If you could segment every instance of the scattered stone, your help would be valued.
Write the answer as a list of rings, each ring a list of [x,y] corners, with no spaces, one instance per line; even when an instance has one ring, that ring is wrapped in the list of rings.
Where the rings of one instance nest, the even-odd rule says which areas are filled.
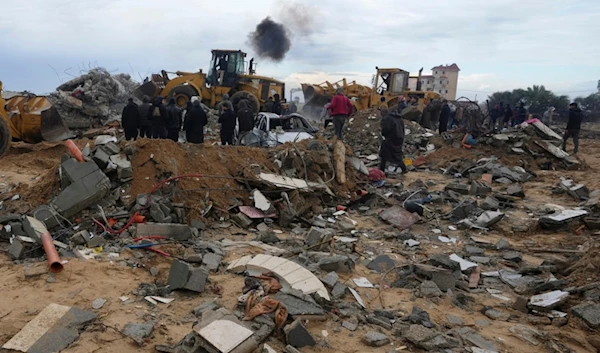
[[[496,244],[496,249],[501,250],[509,249],[510,248],[510,244],[506,239],[502,238]]]
[[[432,254],[429,259],[433,264],[445,267],[446,268],[454,271],[455,270],[460,270],[460,264],[457,262],[450,259],[447,255],[441,254]]]
[[[47,273],[48,273],[48,269],[47,266],[27,266],[24,271],[24,274],[25,278],[31,278],[38,277]]]
[[[199,317],[205,312],[207,312],[215,310],[219,308],[219,304],[216,301],[213,300],[202,303],[191,311],[195,315],[193,316]]]
[[[266,230],[262,231],[259,231],[259,233],[256,239],[258,241],[260,241],[267,244],[273,244],[277,243],[281,241],[277,236],[272,230]]]
[[[203,266],[204,264],[209,271],[214,271],[218,270],[220,264],[222,259],[222,256],[212,253],[205,253],[202,259]]]
[[[56,281],[55,275],[51,274],[47,277],[47,280],[46,278],[47,283],[55,283]]]
[[[347,288],[347,286],[340,282],[337,282],[335,286],[333,288],[331,292],[332,297],[335,299],[339,299],[343,298],[346,294]]]
[[[191,222],[191,227],[195,228],[201,231],[202,231],[206,229],[206,226],[204,222],[198,219],[193,219]]]
[[[516,197],[523,198],[525,197],[525,194],[521,185],[517,184],[512,184],[507,187],[507,191],[506,191],[508,195]]]
[[[533,325],[551,325],[552,322],[550,318],[549,317],[545,317],[539,316],[529,315],[527,318],[528,322]]]
[[[576,316],[583,320],[588,326],[594,329],[600,328],[600,304],[590,302],[586,302],[571,308],[572,313]]]
[[[334,288],[334,287],[337,283],[339,279],[339,275],[335,272],[329,272],[325,277],[321,278],[321,281],[329,288]]]
[[[465,252],[470,256],[484,255],[485,252],[484,249],[482,249],[478,247],[470,245],[466,245],[465,248]]]
[[[477,256],[472,256],[471,255],[470,260],[476,263],[484,264],[488,264],[492,261],[491,260],[489,257]]]
[[[250,218],[241,212],[237,213],[230,216],[232,221],[238,225],[240,227],[246,229],[252,226],[253,222]]]
[[[192,268],[187,282],[183,288],[192,291],[199,292],[203,292],[209,275],[207,269],[203,268]]]
[[[412,324],[421,325],[425,327],[430,328],[434,327],[434,325],[430,318],[429,314],[425,311],[417,306],[413,306],[411,314],[404,318],[403,317],[403,321],[407,321]]]
[[[480,328],[488,327],[491,326],[491,322],[487,320],[477,319],[479,320],[475,320],[475,325]]]
[[[189,251],[184,254],[184,259],[186,262],[193,263],[197,263],[201,264],[203,262],[203,258],[202,254],[194,252],[193,250],[189,249],[187,250]]]
[[[170,290],[186,289],[198,292],[203,292],[208,277],[208,270],[204,268],[195,268],[186,263],[176,259],[173,262],[169,274],[168,283]]]
[[[499,351],[495,343],[486,339],[480,335],[474,330],[469,327],[462,327],[457,330],[457,334],[466,342],[481,349],[488,351],[495,352]]]
[[[391,342],[388,336],[385,335],[381,333],[373,331],[366,333],[362,338],[362,342],[366,345],[372,347],[380,347],[388,344]]]
[[[435,282],[431,281],[426,281],[422,282],[419,289],[422,296],[426,298],[440,297],[444,294],[443,293],[439,288]]]
[[[507,321],[510,315],[501,311],[494,309],[488,309],[484,311],[484,315],[493,320]]]
[[[92,307],[94,310],[98,310],[102,308],[107,301],[108,300],[106,300],[102,298],[96,298],[92,303]]]
[[[137,225],[137,231],[136,236],[140,237],[147,236],[157,235],[166,237],[178,241],[184,241],[188,240],[192,237],[192,233],[191,228],[187,225],[183,224],[167,223],[141,223]]]
[[[512,306],[513,309],[517,310],[526,314],[530,311],[527,307],[528,303],[529,303],[529,299],[526,298],[521,296],[518,296]]]
[[[144,339],[150,336],[152,332],[154,327],[154,323],[145,323],[141,324],[137,323],[129,323],[124,326],[121,332],[122,334],[131,338],[139,345],[142,346],[144,343]]]
[[[464,320],[460,317],[454,315],[448,314],[447,313],[446,318],[451,327],[460,326],[464,326],[465,324]]]
[[[280,301],[287,309],[289,315],[294,316],[309,316],[313,315],[317,316],[326,314],[321,306],[314,302],[310,296],[302,295],[295,296],[289,293],[279,292],[277,294],[273,295],[273,299]]]
[[[503,259],[505,259],[505,260],[518,263],[521,262],[523,256],[521,253],[514,251],[508,251],[510,252],[505,252],[503,255]]]
[[[420,325],[411,325],[406,333],[404,338],[419,347],[429,351],[441,351],[439,350],[458,347],[460,344],[458,340],[433,329],[430,329]]]
[[[350,331],[355,331],[358,327],[359,322],[357,321],[359,320],[354,317],[353,317],[348,320],[342,322],[342,327],[343,327]]]
[[[301,321],[298,319],[291,324],[285,327],[286,341],[287,339],[288,344],[296,348],[301,348],[307,346],[312,346],[316,345],[316,341],[314,339],[302,324]]]
[[[538,295],[532,296],[529,303],[529,308],[536,310],[545,311],[551,310],[561,306],[561,305],[565,303],[569,296],[569,293],[558,290]]]
[[[384,319],[374,316],[367,316],[366,319],[368,323],[382,327],[386,329],[387,330],[391,330],[392,328],[392,324],[391,324],[389,319],[383,318]]]
[[[382,255],[377,257],[372,261],[371,261],[367,267],[368,268],[377,272],[382,273],[383,273],[390,270],[396,266],[396,262],[387,255]]]
[[[8,251],[10,255],[14,260],[18,260],[22,258],[26,250],[26,246],[20,241],[15,238],[12,241],[12,243],[9,248]]]
[[[319,267],[321,270],[330,272],[333,271],[341,273],[350,273],[353,271],[355,264],[348,256],[338,255],[331,256],[325,257],[319,260]]]
[[[566,317],[558,317],[560,318],[556,318],[552,319],[552,325],[556,327],[562,327],[568,324],[568,318]]]
[[[519,324],[509,328],[509,331],[524,341],[529,343],[537,347],[540,343],[539,339],[541,335],[539,332],[529,327],[524,325]]]
[[[150,270],[151,275],[155,277],[159,274],[159,270],[155,267],[151,267]]]

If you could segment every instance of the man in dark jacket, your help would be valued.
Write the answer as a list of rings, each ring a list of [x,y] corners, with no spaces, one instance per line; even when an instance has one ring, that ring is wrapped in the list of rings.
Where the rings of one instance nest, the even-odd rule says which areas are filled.
[[[149,113],[151,105],[150,103],[150,99],[148,96],[144,95],[142,99],[142,104],[138,107],[140,119],[140,125],[139,129],[140,133],[139,136],[144,138],[152,138],[152,123],[149,117]]]
[[[493,131],[496,131],[496,127],[497,121],[500,116],[500,106],[497,104],[491,109],[490,114],[491,122]]]
[[[246,101],[242,100],[238,105],[237,115],[239,130],[238,138],[241,138],[245,134],[249,132],[253,129],[254,125],[254,115],[251,109],[247,105]]]
[[[504,112],[503,126],[506,127],[508,127],[510,123],[510,119],[512,118],[513,112],[509,104],[508,103],[505,107]]]
[[[385,169],[388,162],[400,166],[402,173],[407,173],[407,168],[404,162],[403,147],[405,132],[404,122],[401,116],[401,112],[397,110],[389,112],[382,120],[381,125],[381,133],[384,138],[379,153],[381,159],[379,169],[385,172]]]
[[[221,125],[220,133],[222,145],[233,145],[233,137],[235,128],[236,120],[236,116],[234,112],[230,110],[228,105],[223,105],[223,112],[220,116],[218,121]]]
[[[442,102],[443,105],[441,111],[439,121],[439,133],[440,135],[445,132],[447,131],[449,119],[450,118],[451,110],[446,99],[445,98]]]
[[[186,133],[186,140],[190,143],[202,144],[204,141],[204,126],[206,126],[208,122],[208,118],[205,111],[202,108],[199,100],[197,100],[193,103],[193,107],[187,111],[185,118],[184,129]]]
[[[297,113],[297,106],[296,102],[291,102],[289,109],[290,114]]]
[[[128,104],[123,108],[122,115],[122,119],[121,123],[124,130],[126,140],[135,140],[138,135],[138,129],[140,125],[140,117],[139,112],[138,105],[133,102],[133,98],[128,98]]]
[[[564,132],[562,149],[566,152],[566,143],[571,136],[573,139],[574,149],[573,153],[576,154],[578,153],[579,141],[579,136],[583,117],[582,110],[578,107],[577,103],[571,103],[569,106],[569,114],[567,126],[565,132]]]
[[[330,115],[332,118],[335,130],[335,134],[338,139],[342,140],[343,136],[343,127],[349,115],[353,113],[354,107],[351,101],[343,94],[343,90],[341,88],[337,89],[336,94],[333,98],[328,108]]]
[[[169,114],[163,103],[163,97],[158,96],[150,108],[148,116],[152,123],[153,138],[166,139],[167,137],[167,124],[169,120]]]
[[[281,115],[282,113],[282,106],[279,94],[275,94],[274,97],[273,107],[272,108],[272,112],[278,115]]]
[[[264,107],[264,111],[267,112],[273,112],[273,107],[274,103],[273,101],[273,97],[268,97],[268,100],[265,102]]]
[[[181,130],[182,122],[182,113],[181,109],[177,107],[176,103],[174,98],[171,98],[166,108],[169,114],[169,120],[167,123],[168,138],[177,143],[179,136],[179,131]]]
[[[523,102],[521,102],[518,109],[516,119],[513,125],[519,125],[526,121],[527,117],[527,111]]]

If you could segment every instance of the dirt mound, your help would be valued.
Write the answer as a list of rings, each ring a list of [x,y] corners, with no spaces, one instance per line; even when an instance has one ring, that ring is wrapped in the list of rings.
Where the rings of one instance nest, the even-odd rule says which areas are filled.
[[[576,262],[567,270],[570,272],[567,278],[570,284],[577,286],[581,286],[600,281],[600,243],[595,242],[589,250]]]

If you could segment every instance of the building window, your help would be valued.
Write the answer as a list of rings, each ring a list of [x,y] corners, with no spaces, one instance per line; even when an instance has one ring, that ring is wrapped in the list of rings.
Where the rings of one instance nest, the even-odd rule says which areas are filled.
[[[440,80],[440,84],[443,84],[443,80]]]
[[[445,90],[446,95],[448,92],[448,90]]]
[[[442,90],[439,90],[440,95],[442,92]]]
[[[435,74],[438,74],[438,71],[435,71]]]
[[[445,71],[442,71],[442,74],[445,74]]]

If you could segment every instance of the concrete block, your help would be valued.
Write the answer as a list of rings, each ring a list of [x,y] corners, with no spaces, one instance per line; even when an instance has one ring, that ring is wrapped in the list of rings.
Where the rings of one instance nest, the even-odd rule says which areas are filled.
[[[294,347],[299,348],[316,345],[316,341],[314,339],[302,324],[298,318],[291,324],[285,327],[284,331],[286,335],[286,339],[289,344]]]
[[[106,143],[108,144],[103,145],[103,149],[109,154],[112,156],[113,155],[119,154],[121,151],[121,150],[117,144],[113,142]]]
[[[335,272],[329,272],[325,277],[321,278],[321,280],[324,284],[330,288],[333,288],[338,281],[339,279],[339,275]]]
[[[512,184],[507,187],[506,193],[511,196],[522,198],[526,197],[523,189],[521,185],[517,184]]]
[[[203,266],[204,264],[209,271],[215,271],[219,269],[220,263],[222,259],[222,256],[212,253],[205,253],[202,259]]]
[[[208,279],[209,273],[207,269],[203,268],[191,268],[190,271],[189,277],[186,284],[185,283],[184,289],[197,292],[203,292],[205,288],[206,283]]]
[[[88,312],[75,308],[54,304],[50,304],[6,343],[1,347],[4,349],[24,352],[37,353],[51,353],[63,351],[66,348],[78,338],[81,331],[91,322],[97,317],[95,313]]]
[[[334,299],[340,299],[344,297],[347,291],[347,286],[340,282],[338,282],[333,288],[331,292],[331,294]]]
[[[396,266],[396,262],[391,258],[387,255],[382,255],[377,257],[372,261],[368,264],[367,268],[375,271],[381,273],[385,272],[395,267]]]
[[[12,243],[9,247],[8,251],[10,255],[14,260],[18,260],[22,258],[23,257],[25,253],[27,248],[25,245],[15,238],[16,239],[13,239]]]
[[[236,223],[239,227],[244,228],[249,228],[253,223],[252,219],[240,212],[239,213],[233,214],[231,216],[231,220]]]
[[[145,338],[150,337],[154,327],[154,324],[149,322],[150,323],[145,323],[141,324],[137,323],[127,323],[122,330],[121,333],[126,336],[131,338],[141,347],[144,343]]]
[[[390,343],[390,338],[385,335],[381,333],[373,331],[366,333],[362,338],[362,342],[366,345],[372,347],[380,347],[386,345]]]
[[[94,154],[93,161],[97,164],[99,168],[103,170],[107,168],[110,158],[111,154],[108,153],[102,146],[98,146]]]
[[[333,235],[332,231],[322,228],[312,226],[306,236],[306,242],[307,246],[313,247],[320,243],[330,240]],[[326,243],[325,246],[329,246]]]
[[[470,191],[470,190],[469,186],[465,184],[455,183],[450,183],[452,184],[448,184],[445,188],[445,190],[451,190],[457,193],[464,195],[468,195]]]
[[[479,181],[473,181],[471,184],[470,193],[475,196],[484,196],[492,192],[492,188],[490,186],[483,182]]]
[[[600,304],[590,302],[586,302],[571,308],[572,313],[576,316],[583,320],[590,328],[596,329],[600,328]]]
[[[73,158],[69,158],[69,159],[62,163],[61,164],[62,177],[66,180],[66,184],[67,186],[74,182],[100,170],[97,164],[91,161],[87,162],[80,162]]]
[[[186,285],[191,271],[191,267],[190,265],[179,260],[175,259],[172,264],[170,270],[168,281],[169,288],[172,290],[183,289]]]
[[[500,201],[493,197],[489,196],[484,199],[484,200],[481,205],[482,210],[498,210],[500,207]]]
[[[75,181],[66,188],[51,202],[51,206],[59,213],[67,218],[73,216],[81,211],[98,202],[106,196],[110,189],[110,181],[106,175],[98,170],[80,179]]]
[[[334,256],[322,258],[318,264],[321,270],[330,272],[333,271],[340,273],[351,273],[355,266],[354,262],[350,258],[346,256],[340,255],[334,255]]]
[[[142,223],[137,225],[137,236],[140,237],[154,235],[158,235],[163,236],[179,241],[183,241],[188,240],[192,237],[192,233],[191,228],[187,225],[183,224],[161,223]]]
[[[455,208],[452,211],[453,216],[458,219],[464,219],[469,217],[477,208],[477,201],[475,200],[466,200],[460,204]]]

